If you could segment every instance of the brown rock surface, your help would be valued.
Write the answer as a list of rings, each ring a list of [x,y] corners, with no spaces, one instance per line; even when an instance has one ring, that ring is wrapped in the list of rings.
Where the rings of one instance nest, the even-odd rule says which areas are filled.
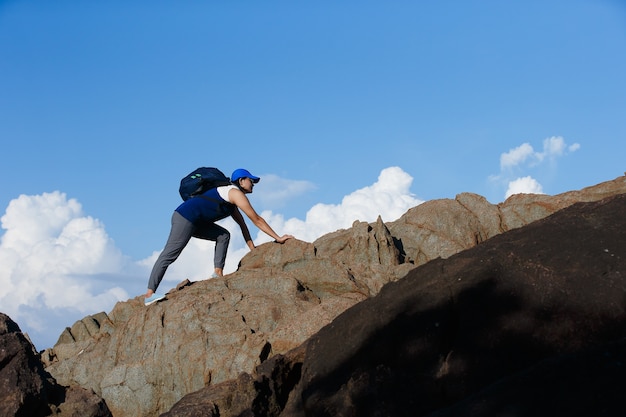
[[[107,417],[111,415],[103,401],[92,392],[76,386],[68,387],[59,386],[52,377],[45,371],[42,363],[32,344],[21,331],[18,325],[5,314],[0,313],[0,417],[37,417],[42,416],[75,417]]]
[[[379,294],[348,309],[295,350],[271,358],[256,368],[254,374],[240,374],[239,379],[203,389],[183,398],[163,417],[240,416],[292,417],[309,416],[513,416],[517,417],[592,416],[624,416],[623,392],[626,388],[626,221],[626,193],[594,203],[579,203],[531,225],[499,235],[484,243],[446,259],[438,259],[411,271],[406,277],[383,287]]]
[[[462,193],[453,200],[439,200],[425,203],[410,210],[397,221],[386,224],[380,219],[373,223],[355,222],[352,228],[328,234],[311,243],[293,240],[283,245],[270,243],[262,245],[242,259],[240,269],[226,278],[181,284],[163,301],[145,308],[139,298],[117,304],[109,314],[93,316],[84,323],[73,326],[54,348],[44,352],[48,371],[63,385],[76,384],[92,390],[104,398],[115,417],[153,416],[166,411],[186,394],[223,382],[234,383],[242,372],[250,372],[275,354],[283,354],[300,345],[347,309],[379,293],[382,287],[401,278],[417,266],[437,258],[446,258],[504,232],[530,223],[578,201],[591,201],[626,192],[626,177],[619,178],[582,190],[555,196],[535,195],[514,196],[499,205],[491,205],[481,196]]]

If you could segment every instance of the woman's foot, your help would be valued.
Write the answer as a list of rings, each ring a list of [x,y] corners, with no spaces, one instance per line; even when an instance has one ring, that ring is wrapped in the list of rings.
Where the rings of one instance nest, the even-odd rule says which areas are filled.
[[[154,303],[159,301],[165,299],[166,295],[156,294],[149,292],[152,294],[150,295],[147,293],[144,299],[144,304],[147,306]]]

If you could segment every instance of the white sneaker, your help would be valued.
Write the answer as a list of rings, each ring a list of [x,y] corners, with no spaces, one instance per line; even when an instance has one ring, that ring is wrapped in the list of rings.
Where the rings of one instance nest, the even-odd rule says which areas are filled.
[[[166,296],[165,295],[157,294],[153,294],[153,295],[149,297],[144,299],[144,303],[146,307],[147,306],[157,302],[161,300],[165,299]]]

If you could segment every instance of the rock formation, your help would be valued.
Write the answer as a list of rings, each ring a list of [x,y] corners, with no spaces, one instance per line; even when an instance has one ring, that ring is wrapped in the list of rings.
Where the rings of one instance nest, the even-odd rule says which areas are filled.
[[[379,293],[347,310],[296,349],[271,358],[259,365],[253,374],[242,374],[236,379],[202,389],[183,398],[163,417],[244,416],[287,417],[322,416],[427,416],[431,417],[474,416],[624,416],[623,392],[626,387],[626,234],[626,193],[599,202],[576,204],[532,225],[494,237],[487,242],[446,259],[438,259],[411,271],[406,277],[383,287]]]
[[[0,417],[41,417],[46,416],[69,417],[107,417],[112,416],[103,400],[90,391],[77,386],[65,387],[58,385],[54,379],[45,371],[42,363],[32,344],[21,331],[18,325],[5,314],[0,313]]]
[[[386,223],[381,219],[373,223],[355,222],[352,228],[328,234],[311,243],[294,240],[282,245],[266,243],[243,258],[237,272],[223,278],[196,282],[183,282],[163,301],[145,308],[139,298],[118,303],[110,313],[87,317],[65,332],[55,346],[43,353],[46,369],[64,386],[77,385],[92,390],[103,398],[115,417],[153,416],[167,411],[187,394],[223,383],[245,385],[245,381],[237,380],[241,373],[251,374],[257,366],[269,366],[279,360],[277,355],[298,352],[298,347],[349,308],[375,296],[388,284],[398,281],[415,268],[440,258],[433,265],[462,251],[477,246],[504,232],[530,224],[577,202],[597,200],[626,192],[626,178],[620,178],[581,190],[553,196],[539,195],[518,195],[497,206],[474,194],[464,193],[451,200],[438,200],[424,203],[410,210],[397,221]]]

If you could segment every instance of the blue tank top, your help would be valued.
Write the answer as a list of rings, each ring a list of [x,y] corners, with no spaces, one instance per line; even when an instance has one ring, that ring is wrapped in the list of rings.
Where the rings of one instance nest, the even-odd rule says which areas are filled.
[[[226,218],[232,214],[236,206],[228,202],[221,197],[217,191],[217,188],[213,188],[198,196],[189,199],[176,208],[176,211],[186,219],[195,224],[208,223],[217,221]]]

